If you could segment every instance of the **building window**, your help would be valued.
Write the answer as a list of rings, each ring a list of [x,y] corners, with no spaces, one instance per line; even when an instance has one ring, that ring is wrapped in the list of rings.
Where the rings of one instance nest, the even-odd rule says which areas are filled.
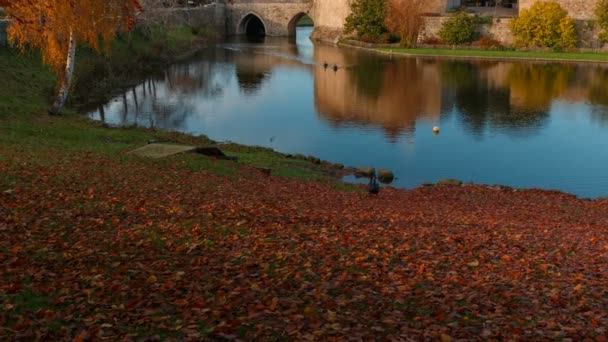
[[[461,4],[467,7],[498,7],[513,8],[517,8],[518,0],[461,0]]]

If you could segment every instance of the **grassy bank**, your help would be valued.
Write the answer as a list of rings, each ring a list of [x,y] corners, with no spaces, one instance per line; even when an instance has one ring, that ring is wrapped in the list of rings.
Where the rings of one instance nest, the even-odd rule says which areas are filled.
[[[183,134],[132,127],[124,128],[108,128],[83,116],[78,109],[105,101],[122,88],[128,87],[153,73],[160,71],[170,63],[187,57],[202,47],[210,37],[190,28],[178,28],[162,32],[156,31],[146,34],[137,31],[130,37],[121,37],[112,44],[112,53],[107,57],[97,55],[92,50],[81,49],[78,54],[74,86],[69,99],[69,105],[61,117],[49,117],[46,112],[54,93],[55,76],[40,62],[40,55],[34,52],[21,53],[13,49],[0,49],[0,68],[5,82],[0,89],[0,147],[23,149],[40,160],[47,160],[48,149],[41,153],[39,148],[69,151],[85,150],[119,159],[129,158],[124,152],[145,144],[150,140],[195,145],[205,145],[215,143],[204,137],[195,137]],[[272,174],[299,179],[327,181],[342,186],[331,174],[340,172],[335,166],[328,163],[315,163],[303,156],[287,156],[264,148],[246,147],[234,144],[221,146],[229,154],[239,157],[239,162],[223,161],[189,155],[181,157],[189,168],[196,170],[208,169],[221,174],[234,175],[241,165],[272,169]]]
[[[105,102],[119,91],[154,75],[161,74],[168,65],[187,58],[211,41],[215,39],[215,33],[204,27],[177,27],[171,28],[151,27],[120,35],[112,42],[110,54],[106,54],[103,50],[101,55],[89,48],[79,48],[77,55],[77,62],[75,74],[75,85],[72,90],[70,98],[70,104],[80,107],[93,105]]]
[[[534,60],[548,60],[592,62],[608,62],[608,53],[580,52],[549,52],[527,51],[497,50],[462,49],[418,48],[414,48],[410,49],[404,48],[382,47],[373,49],[385,53],[390,53],[415,56],[440,56],[466,58],[473,57],[480,58],[503,59]]]

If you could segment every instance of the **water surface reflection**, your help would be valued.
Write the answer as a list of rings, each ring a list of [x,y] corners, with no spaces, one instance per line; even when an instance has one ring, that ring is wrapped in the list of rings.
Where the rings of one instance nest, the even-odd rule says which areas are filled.
[[[267,37],[263,43],[228,41],[204,52],[193,61],[168,68],[163,77],[146,81],[91,114],[94,118],[118,125],[132,124],[206,135],[216,140],[268,146],[287,153],[313,154],[325,159],[350,165],[369,165],[394,169],[398,177],[395,186],[410,187],[448,177],[482,183],[559,189],[587,197],[608,196],[608,92],[604,89],[608,81],[608,66],[599,64],[528,63],[498,61],[472,61],[422,58],[393,58],[322,44],[312,45],[306,36],[308,28],[300,29],[297,40]],[[436,125],[441,126],[441,135],[433,136],[431,128]]]

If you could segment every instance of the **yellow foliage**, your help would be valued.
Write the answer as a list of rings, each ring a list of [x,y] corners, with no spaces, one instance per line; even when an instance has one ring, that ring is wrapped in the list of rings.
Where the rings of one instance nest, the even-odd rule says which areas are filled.
[[[560,49],[567,48],[575,48],[578,41],[574,20],[568,17],[567,13],[558,3],[551,1],[540,1],[534,3],[531,8],[521,11],[519,18],[515,19],[510,22],[510,27],[513,34],[516,38],[516,44],[529,47],[547,47]]]
[[[29,47],[40,49],[44,62],[52,67],[59,76],[63,73],[69,47],[70,38],[72,34],[77,42],[84,42],[99,51],[101,42],[108,48],[111,40],[117,31],[127,29],[132,25],[135,12],[139,6],[136,0],[12,0],[5,4],[8,16],[14,20],[8,30],[9,40],[22,49]]]

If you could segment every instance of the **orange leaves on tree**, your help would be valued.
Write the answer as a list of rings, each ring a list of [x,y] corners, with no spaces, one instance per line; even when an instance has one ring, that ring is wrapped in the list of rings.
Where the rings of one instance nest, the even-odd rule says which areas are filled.
[[[49,65],[60,75],[64,72],[63,69],[68,51],[70,34],[74,34],[76,41],[85,43],[97,50],[100,50],[100,41],[108,48],[112,38],[118,31],[130,29],[128,22],[132,23],[137,11],[141,7],[136,0],[74,0],[70,1],[60,0],[4,0],[0,5],[5,7],[9,18],[15,19],[8,29],[9,39],[22,48],[30,47],[40,49],[45,63]]]
[[[43,61],[53,69],[58,77],[56,98],[52,106],[49,110],[49,114],[59,114],[66,101],[69,90],[74,69],[76,54],[76,46],[80,43],[84,43],[100,51],[100,42],[105,46],[105,50],[109,53],[111,40],[118,31],[130,29],[134,26],[134,18],[138,2],[134,0],[31,0],[14,0],[6,3],[6,9],[9,17],[14,19],[8,30],[9,40],[13,42],[23,50],[29,47],[41,50]]]

